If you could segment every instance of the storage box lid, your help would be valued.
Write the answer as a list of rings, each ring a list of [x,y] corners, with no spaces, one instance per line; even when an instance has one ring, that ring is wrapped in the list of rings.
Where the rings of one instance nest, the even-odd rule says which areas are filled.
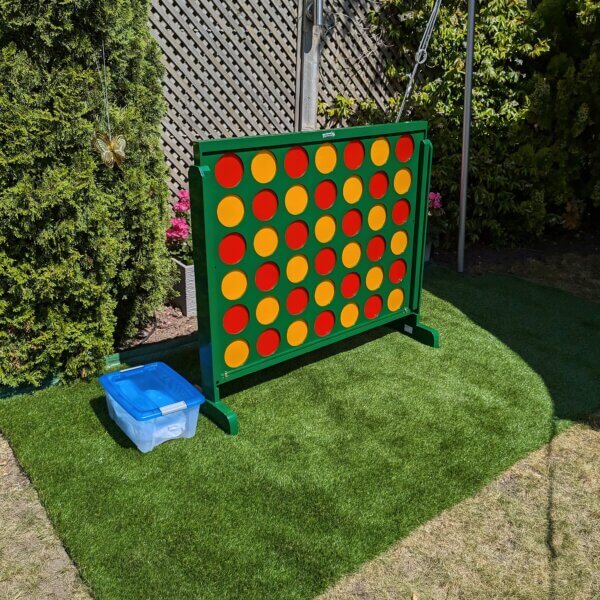
[[[142,421],[152,419],[167,414],[202,404],[205,400],[203,394],[178,373],[162,362],[157,362],[103,375],[98,379],[105,391],[129,413],[137,420]]]

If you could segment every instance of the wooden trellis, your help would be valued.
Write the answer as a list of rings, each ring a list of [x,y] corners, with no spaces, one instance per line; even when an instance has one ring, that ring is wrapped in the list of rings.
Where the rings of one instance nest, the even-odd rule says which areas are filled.
[[[187,185],[187,169],[192,160],[192,143],[197,140],[245,135],[294,131],[297,122],[301,51],[301,28],[304,0],[153,0],[150,19],[152,30],[163,54],[166,71],[163,86],[168,112],[163,122],[163,144],[170,170],[170,187],[173,192]],[[363,98],[372,97],[382,106],[392,91],[383,73],[387,50],[369,28],[367,16],[374,4],[373,0],[325,0],[326,21],[321,62],[320,97],[327,102],[339,94]]]
[[[386,108],[389,97],[398,91],[386,76],[385,71],[392,51],[374,30],[369,22],[369,14],[380,3],[375,0],[325,0],[326,11],[325,28],[321,57],[320,78],[320,99],[329,103],[339,95],[363,99],[373,99],[380,108]]]

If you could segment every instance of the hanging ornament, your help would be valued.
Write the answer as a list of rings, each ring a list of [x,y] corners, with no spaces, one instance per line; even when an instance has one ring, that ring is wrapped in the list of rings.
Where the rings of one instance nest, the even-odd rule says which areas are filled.
[[[94,146],[100,154],[103,162],[107,167],[112,168],[115,164],[120,168],[126,157],[124,150],[127,143],[123,135],[118,135],[113,138],[106,134],[101,132],[96,132],[94,135],[93,142]]]
[[[106,71],[104,40],[102,38],[102,68],[98,67],[103,87],[104,105],[106,122],[108,133],[102,132],[95,132],[93,138],[93,146],[98,151],[105,166],[112,169],[115,165],[121,167],[126,158],[125,151],[126,141],[123,135],[118,134],[113,138],[111,132]]]

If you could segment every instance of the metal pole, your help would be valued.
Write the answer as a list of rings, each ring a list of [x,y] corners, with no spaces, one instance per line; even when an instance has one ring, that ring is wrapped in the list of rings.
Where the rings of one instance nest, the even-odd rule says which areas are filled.
[[[467,45],[464,102],[462,148],[461,176],[460,185],[460,205],[459,228],[458,251],[458,261],[457,268],[460,273],[464,272],[464,256],[468,182],[470,136],[471,116],[472,84],[474,44],[475,12],[475,0],[468,0]]]
[[[299,117],[298,129],[302,131],[311,130],[316,130],[318,126],[317,117],[319,78],[319,68],[321,48],[321,40],[323,24],[323,0],[318,0],[313,3],[304,0],[305,7],[303,19],[302,45]]]
[[[314,9],[314,25],[318,27],[323,27],[323,0],[315,0]]]

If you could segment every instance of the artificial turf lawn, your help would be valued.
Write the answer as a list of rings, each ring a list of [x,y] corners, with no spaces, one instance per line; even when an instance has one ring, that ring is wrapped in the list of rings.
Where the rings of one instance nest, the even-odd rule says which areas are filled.
[[[467,278],[436,268],[427,274],[422,320],[440,329],[443,347],[436,351],[388,329],[380,329],[255,377],[232,385],[227,401],[240,416],[240,436],[228,437],[202,418],[195,439],[165,443],[145,456],[134,449],[107,416],[102,390],[96,382],[54,388],[0,402],[0,426],[35,485],[58,532],[93,592],[100,598],[310,598],[448,506],[469,495],[525,454],[547,441],[552,432],[565,426],[568,418],[582,418],[600,406],[598,386],[598,305],[503,275]],[[192,379],[197,378],[195,352],[182,352],[168,358],[172,365]]]

